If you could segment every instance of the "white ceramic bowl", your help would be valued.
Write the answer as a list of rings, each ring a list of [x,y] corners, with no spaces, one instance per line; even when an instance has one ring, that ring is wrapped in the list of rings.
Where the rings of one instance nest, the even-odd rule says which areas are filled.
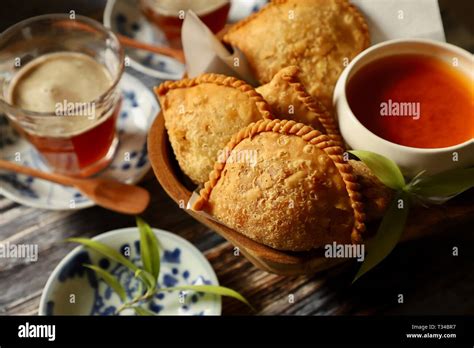
[[[352,149],[372,151],[385,156],[395,161],[400,167],[403,173],[409,177],[415,175],[424,169],[428,174],[433,174],[456,168],[470,167],[474,165],[474,139],[450,147],[429,149],[404,146],[386,140],[376,135],[366,128],[355,116],[351,110],[346,95],[346,86],[351,77],[364,66],[375,60],[390,56],[401,54],[421,54],[433,56],[451,64],[454,58],[458,59],[459,68],[469,77],[474,80],[474,63],[472,54],[456,46],[442,42],[422,39],[403,39],[388,41],[375,45],[359,54],[346,68],[340,76],[335,88],[333,101],[341,133],[347,144]],[[466,119],[466,124],[474,122],[474,117],[471,113],[471,119]],[[458,161],[453,161],[457,154]]]
[[[97,265],[113,274],[125,289],[129,298],[136,296],[138,289],[138,282],[125,267],[107,259],[95,252],[80,246],[72,250],[58,265],[50,276],[44,289],[40,302],[39,315],[112,315],[122,303],[120,299],[103,280],[97,278],[95,273],[82,267],[84,263]],[[158,283],[163,287],[201,284],[219,285],[217,276],[206,258],[196,247],[186,240],[172,233],[163,230],[152,229],[159,241],[161,249],[161,263]],[[159,292],[147,305],[147,309],[161,315],[221,315],[221,298],[217,295],[197,293],[190,291],[184,291],[181,295],[177,292]],[[101,234],[92,239],[104,243],[118,251],[122,251],[125,247],[129,247],[129,258],[135,265],[140,265],[139,231],[135,226],[116,230]],[[121,313],[127,316],[134,313],[128,309]]]

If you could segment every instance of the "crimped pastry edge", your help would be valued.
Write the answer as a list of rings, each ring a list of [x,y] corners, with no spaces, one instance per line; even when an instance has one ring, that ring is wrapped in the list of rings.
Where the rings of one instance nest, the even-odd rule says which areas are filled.
[[[319,102],[309,94],[304,86],[301,82],[298,76],[300,69],[296,66],[290,66],[284,69],[292,68],[288,73],[282,75],[282,79],[286,81],[296,92],[298,100],[310,111],[316,114],[320,123],[321,123],[330,139],[334,140],[337,144],[343,148],[345,147],[341,135],[334,119],[327,110],[324,105]]]
[[[159,99],[167,94],[171,90],[182,88],[188,88],[207,83],[234,88],[247,95],[256,105],[259,111],[264,119],[274,119],[271,115],[271,110],[268,104],[259,93],[255,91],[255,88],[245,82],[234,77],[212,73],[204,73],[194,78],[188,79],[184,79],[177,81],[166,81],[153,89]]]
[[[355,175],[353,174],[351,165],[344,160],[343,155],[344,150],[335,141],[325,135],[309,126],[302,123],[298,123],[292,120],[265,119],[251,124],[244,128],[234,135],[226,146],[225,157],[225,162],[215,162],[214,169],[209,175],[209,179],[199,193],[200,197],[194,204],[192,209],[197,211],[201,210],[208,201],[212,190],[217,183],[226,164],[227,159],[233,149],[243,140],[247,138],[251,138],[256,135],[263,132],[274,132],[286,135],[292,135],[299,136],[308,143],[317,147],[326,153],[333,162],[338,170],[345,184],[354,214],[354,225],[351,234],[351,239],[353,243],[359,243],[363,241],[363,235],[366,229],[364,224],[365,220],[364,206],[362,200],[362,196],[360,192],[360,186]]]

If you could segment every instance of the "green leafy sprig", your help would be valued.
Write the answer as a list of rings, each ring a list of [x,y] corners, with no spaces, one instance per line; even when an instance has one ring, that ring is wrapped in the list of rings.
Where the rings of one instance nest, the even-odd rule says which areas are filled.
[[[97,266],[88,264],[84,264],[84,266],[94,271],[109,286],[116,292],[122,302],[116,313],[117,315],[124,310],[130,308],[134,310],[137,315],[157,315],[142,306],[148,302],[158,293],[177,291],[193,291],[231,297],[244,303],[252,309],[254,309],[248,301],[240,294],[234,290],[226,287],[211,285],[189,285],[163,288],[158,286],[158,279],[160,272],[160,244],[156,236],[149,225],[138,216],[136,220],[140,236],[140,251],[142,264],[143,268],[140,268],[118,251],[103,243],[93,240],[85,238],[70,238],[65,241],[78,243],[124,266],[130,270],[139,281],[139,290],[136,297],[128,298],[127,293],[116,277],[109,272]]]
[[[354,150],[349,152],[359,158],[374,174],[384,185],[397,191],[395,196],[384,216],[375,235],[367,244],[367,255],[353,281],[354,282],[384,259],[393,250],[400,239],[406,223],[410,207],[416,201],[426,204],[434,203],[438,204],[446,201],[454,196],[474,187],[474,168],[460,169],[451,170],[431,176],[425,176],[423,171],[407,183],[400,169],[395,162],[379,154],[367,151]]]

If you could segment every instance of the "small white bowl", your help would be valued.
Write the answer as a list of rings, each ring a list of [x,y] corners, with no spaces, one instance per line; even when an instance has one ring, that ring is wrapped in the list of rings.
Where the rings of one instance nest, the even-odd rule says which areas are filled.
[[[103,280],[99,279],[94,272],[83,267],[84,263],[97,265],[113,274],[125,289],[128,297],[131,298],[139,293],[138,281],[125,267],[105,258],[99,254],[80,246],[72,250],[58,265],[50,276],[43,291],[39,308],[39,315],[113,315],[116,310],[122,303],[119,297]],[[160,242],[161,262],[158,284],[164,287],[168,287],[188,285],[219,285],[217,277],[209,262],[201,252],[188,241],[172,233],[158,229],[152,229]],[[160,292],[148,303],[146,308],[160,315],[221,315],[221,299],[219,295],[196,293],[191,291],[177,292]],[[116,230],[101,234],[92,239],[104,243],[118,251],[129,250],[129,260],[139,266],[141,264],[140,257],[139,233],[137,227],[129,227]],[[135,314],[132,310],[128,309],[121,313],[125,315]]]
[[[470,78],[474,80],[474,67],[473,56],[468,52],[456,46],[442,42],[422,39],[402,39],[383,42],[373,46],[359,54],[346,68],[339,78],[335,88],[333,102],[341,133],[347,144],[352,149],[372,151],[390,158],[399,165],[404,175],[411,177],[423,170],[428,174],[433,174],[456,168],[461,168],[474,166],[474,138],[451,147],[429,149],[404,146],[386,140],[376,135],[366,128],[356,117],[351,110],[346,95],[346,86],[351,77],[364,66],[374,61],[384,57],[402,54],[420,54],[433,56],[451,64],[454,57],[458,59],[459,68]],[[465,121],[474,123],[474,117]],[[456,152],[458,161],[453,160]]]

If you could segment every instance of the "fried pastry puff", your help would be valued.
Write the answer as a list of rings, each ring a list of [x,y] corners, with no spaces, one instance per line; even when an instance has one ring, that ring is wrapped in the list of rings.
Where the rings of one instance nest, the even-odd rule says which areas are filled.
[[[204,183],[208,178],[218,155],[218,151],[222,149],[230,139],[232,135],[244,127],[263,118],[270,118],[270,108],[260,95],[249,85],[242,81],[235,78],[217,74],[204,74],[196,78],[177,81],[167,81],[154,89],[161,105],[170,142],[180,167],[187,176],[196,184]]]
[[[283,68],[292,65],[296,65],[301,69],[303,82],[312,96],[318,98],[328,110],[332,110],[332,98],[333,90],[337,80],[345,65],[359,53],[369,46],[370,38],[366,21],[357,9],[346,0],[274,0],[258,12],[237,23],[229,29],[223,38],[224,42],[240,49],[247,58],[256,78],[263,84],[268,83],[277,72]]]
[[[257,92],[260,93],[270,106],[272,111],[272,115],[279,119],[287,119],[306,124],[311,126],[322,133],[328,135],[331,139],[336,141],[342,146],[343,142],[338,129],[336,122],[323,105],[313,98],[306,90],[300,80],[300,71],[298,67],[294,66],[290,66],[280,70],[272,79],[269,83],[256,88]]]
[[[343,160],[343,150],[325,135],[309,126],[289,120],[261,120],[246,127],[233,136],[227,146],[227,156],[223,162],[217,162],[214,169],[194,205],[192,209],[206,212],[224,224],[258,242],[279,250],[298,251],[307,251],[335,241],[341,243],[360,242],[365,229],[363,207],[356,178],[352,173],[352,167]]]

